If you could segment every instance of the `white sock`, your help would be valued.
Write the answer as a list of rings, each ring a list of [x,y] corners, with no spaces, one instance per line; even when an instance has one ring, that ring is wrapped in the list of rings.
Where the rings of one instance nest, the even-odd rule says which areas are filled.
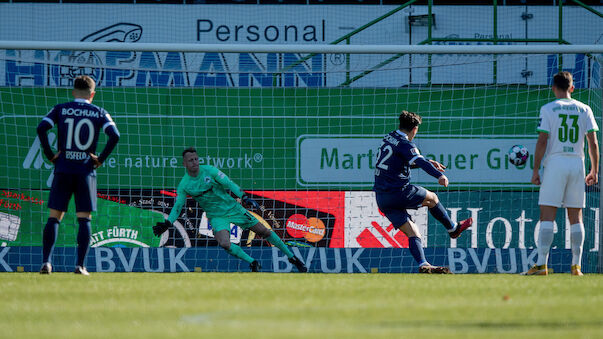
[[[536,264],[537,265],[546,265],[548,261],[548,257],[551,245],[553,241],[554,235],[554,225],[552,221],[541,221],[537,243],[538,258]]]
[[[583,250],[584,237],[585,233],[584,227],[582,223],[578,223],[570,225],[570,235],[572,255],[572,265],[581,265],[581,262]]]
[[[456,231],[457,227],[458,227],[458,223],[455,223],[453,228],[448,230],[448,233],[452,233],[452,232]]]

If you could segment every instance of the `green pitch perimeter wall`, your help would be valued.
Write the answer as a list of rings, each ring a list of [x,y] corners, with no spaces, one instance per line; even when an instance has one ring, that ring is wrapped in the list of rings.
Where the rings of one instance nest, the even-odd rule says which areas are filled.
[[[257,190],[282,189],[302,189],[296,179],[296,137],[306,134],[344,135],[382,135],[396,127],[398,112],[404,109],[418,112],[426,118],[420,132],[432,135],[534,135],[540,106],[553,99],[548,87],[520,87],[516,86],[490,87],[466,85],[459,88],[444,87],[418,88],[340,88],[318,89],[296,88],[292,89],[272,88],[253,89],[243,88],[99,88],[94,103],[106,108],[112,115],[120,130],[122,138],[111,158],[99,172],[99,188],[154,187],[174,187],[174,178],[181,177],[180,153],[183,148],[193,145],[197,147],[202,159],[223,168],[244,187],[252,187]],[[52,106],[71,99],[69,88],[44,88],[2,87],[0,91],[0,139],[6,148],[1,166],[0,187],[18,189],[45,189],[50,168],[34,142],[36,125]],[[585,102],[599,101],[593,108],[600,108],[600,96],[593,90],[576,90],[574,97]],[[321,189],[350,189],[344,186],[321,187]],[[105,140],[103,135],[98,143],[101,150]]]

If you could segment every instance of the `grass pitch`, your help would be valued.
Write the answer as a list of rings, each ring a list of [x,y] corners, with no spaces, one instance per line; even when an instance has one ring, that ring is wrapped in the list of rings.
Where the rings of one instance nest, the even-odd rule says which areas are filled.
[[[407,337],[448,338],[489,338],[496,337],[537,338],[603,338],[603,275],[572,276],[558,273],[548,277],[524,277],[516,275],[438,275],[398,274],[339,274],[195,273],[154,274],[150,273],[92,273],[90,278],[63,272],[45,276],[34,273],[2,273],[0,277],[0,338],[161,338],[215,337],[224,338],[395,338]]]

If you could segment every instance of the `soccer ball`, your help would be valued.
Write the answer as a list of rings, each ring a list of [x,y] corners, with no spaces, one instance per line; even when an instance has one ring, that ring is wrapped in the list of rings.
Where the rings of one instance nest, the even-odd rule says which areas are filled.
[[[521,145],[515,145],[510,148],[508,152],[508,156],[509,160],[513,165],[518,166],[525,164],[527,160],[529,155],[529,151],[528,150],[525,146]]]

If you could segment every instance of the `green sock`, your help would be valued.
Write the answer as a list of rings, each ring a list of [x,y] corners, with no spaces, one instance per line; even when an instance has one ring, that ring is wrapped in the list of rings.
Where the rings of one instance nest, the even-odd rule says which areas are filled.
[[[230,248],[230,249],[226,251],[233,256],[234,256],[245,261],[245,262],[250,263],[254,261],[254,259],[244,252],[238,245],[234,244],[231,243]]]
[[[274,231],[271,231],[271,232],[270,236],[266,238],[267,241],[278,248],[284,253],[285,253],[288,258],[292,258],[294,255],[286,244],[278,237]]]

